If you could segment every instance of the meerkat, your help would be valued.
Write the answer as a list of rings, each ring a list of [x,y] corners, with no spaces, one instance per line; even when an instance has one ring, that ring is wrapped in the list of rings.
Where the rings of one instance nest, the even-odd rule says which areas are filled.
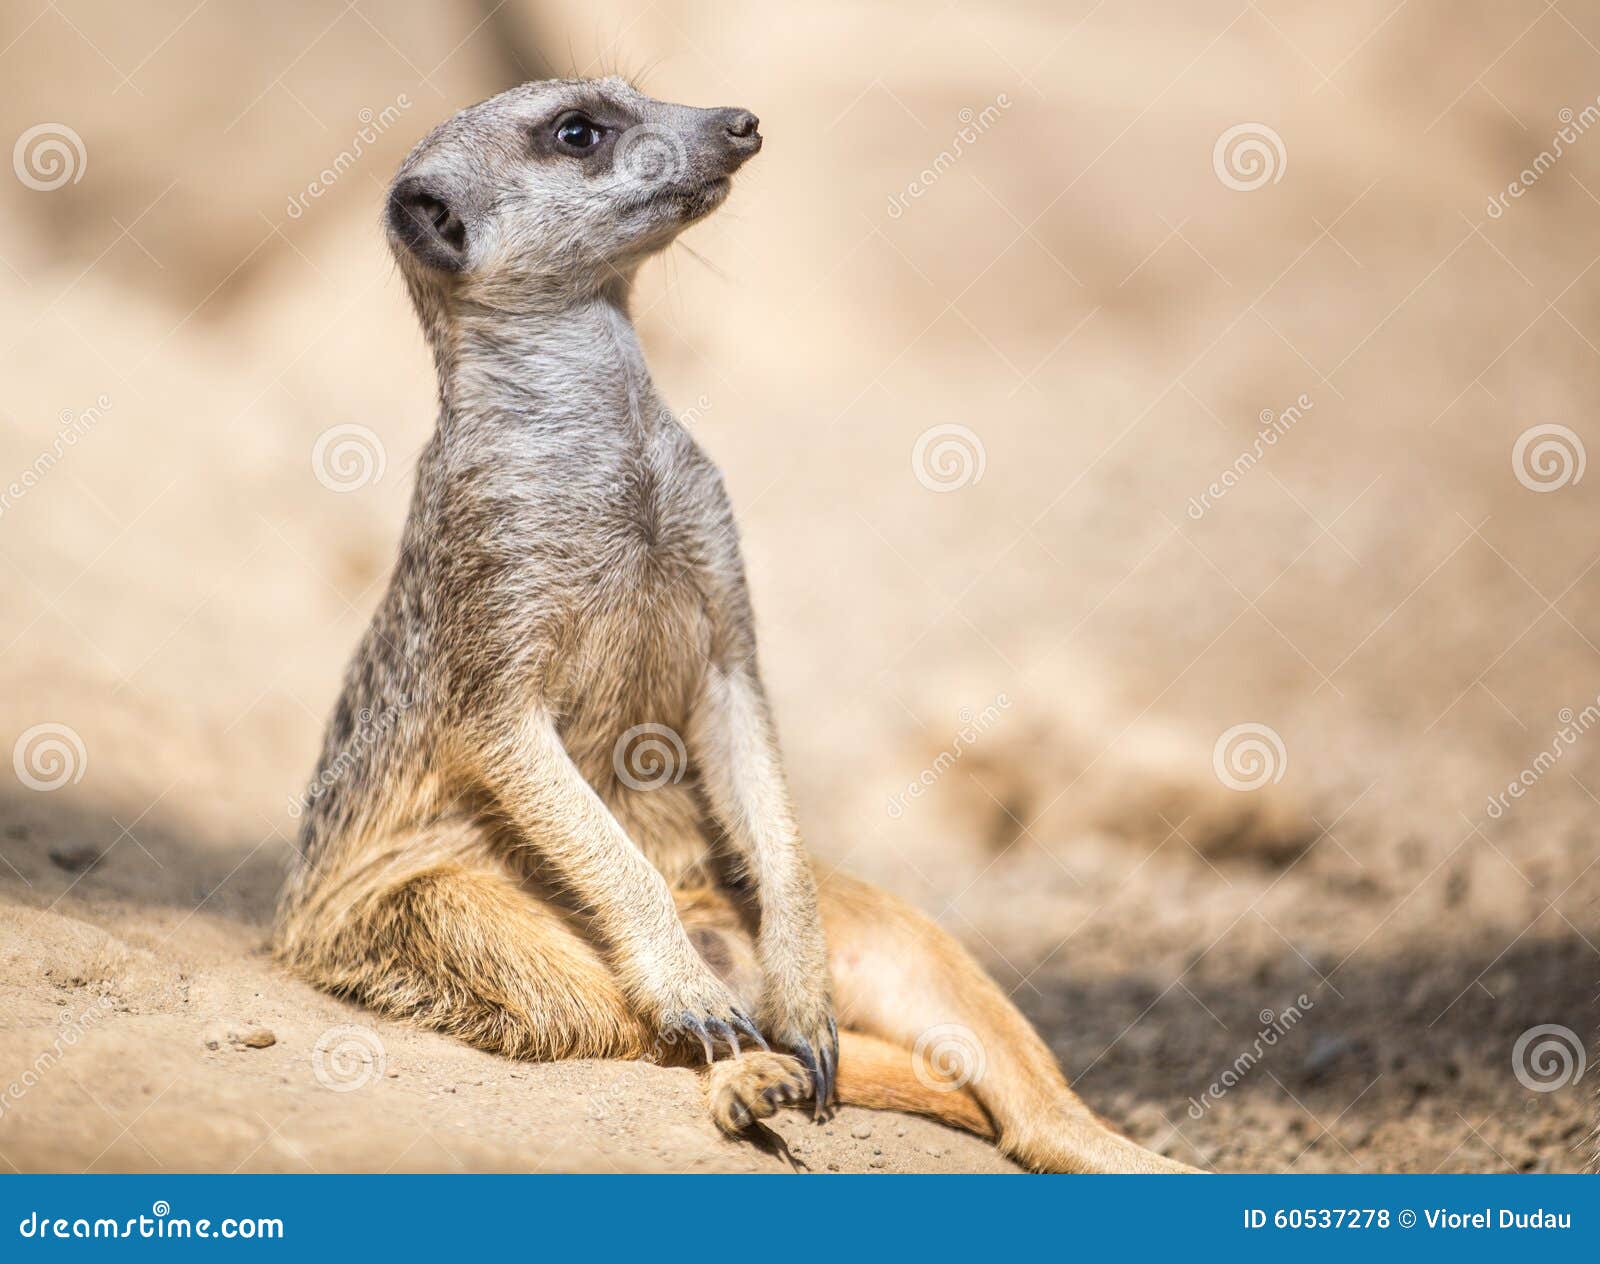
[[[665,103],[611,79],[530,82],[459,113],[434,130],[406,158],[388,191],[385,231],[433,354],[439,383],[438,428],[424,451],[392,581],[349,668],[302,817],[299,854],[281,899],[273,943],[280,962],[322,988],[516,1059],[655,1058],[702,1061],[711,1112],[723,1131],[738,1135],[791,1104],[825,1118],[836,1101],[923,1113],[986,1137],[1029,1168],[1068,1171],[1189,1171],[1114,1132],[1074,1095],[1046,1044],[955,938],[899,900],[847,876],[815,872],[802,842],[756,657],[756,637],[733,515],[720,473],[655,392],[628,310],[639,265],[725,201],[735,172],[763,147],[755,114]]]

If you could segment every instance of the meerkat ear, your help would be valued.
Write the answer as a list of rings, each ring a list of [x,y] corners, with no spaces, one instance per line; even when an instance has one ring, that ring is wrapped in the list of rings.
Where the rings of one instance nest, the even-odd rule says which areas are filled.
[[[460,272],[466,268],[468,235],[466,225],[445,190],[426,177],[410,176],[397,182],[390,193],[387,215],[390,230],[394,238],[423,264],[443,271]]]

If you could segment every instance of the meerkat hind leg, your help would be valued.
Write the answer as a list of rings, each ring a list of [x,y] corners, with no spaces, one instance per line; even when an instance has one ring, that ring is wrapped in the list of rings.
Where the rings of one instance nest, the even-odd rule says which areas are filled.
[[[373,866],[370,880],[358,875],[333,893],[309,902],[290,919],[279,955],[302,977],[392,1016],[414,1020],[495,1053],[538,1061],[580,1057],[640,1058],[650,1043],[646,1027],[626,1001],[613,970],[597,950],[558,913],[489,862],[439,858],[395,872],[394,857],[407,854],[406,839]]]
[[[1002,1151],[1031,1168],[1060,1172],[1188,1172],[1194,1169],[1150,1152],[1111,1130],[1071,1091],[1053,1055],[1023,1015],[957,941],[923,915],[897,899],[857,880],[835,874],[818,884],[840,1023],[899,1045],[908,1073],[918,1071],[911,1051],[921,1039],[928,1041],[921,1079],[935,1079],[950,1071],[950,1089],[964,1085],[984,1108]],[[850,1056],[841,1049],[841,1090]]]
[[[838,1103],[924,1115],[991,1139],[994,1127],[975,1097],[964,1088],[950,1088],[916,1076],[906,1049],[860,1032],[845,1030],[839,1032],[840,1058],[836,1087]],[[800,1106],[813,1096],[810,1075],[797,1059],[778,1053],[747,1050],[742,1058],[715,1063],[706,1070],[706,1089],[715,1121],[728,1134],[740,1133],[785,1106]],[[697,950],[746,1006],[755,1007],[763,981],[751,937],[727,893],[714,887],[677,891],[678,910]]]

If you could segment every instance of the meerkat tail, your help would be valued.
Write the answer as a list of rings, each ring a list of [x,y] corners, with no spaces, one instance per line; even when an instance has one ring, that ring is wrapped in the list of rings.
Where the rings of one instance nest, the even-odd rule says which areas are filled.
[[[934,921],[888,893],[833,870],[820,885],[821,906],[828,937],[838,1009],[853,1030],[867,1030],[908,1052],[900,1055],[914,1083],[918,1069],[930,1080],[939,1072],[952,1071],[990,1119],[998,1148],[1026,1167],[1051,1172],[1186,1172],[1194,1169],[1140,1147],[1098,1118],[1071,1090],[1051,1049],[1011,1000],[963,946]],[[926,1058],[913,1051],[925,1043]]]
[[[932,1083],[917,1074],[913,1054],[909,1049],[863,1033],[842,1030],[839,1034],[840,1057],[837,1082],[837,1100],[842,1104],[920,1114],[991,1140],[997,1135],[992,1120],[973,1094],[966,1087],[953,1087]]]

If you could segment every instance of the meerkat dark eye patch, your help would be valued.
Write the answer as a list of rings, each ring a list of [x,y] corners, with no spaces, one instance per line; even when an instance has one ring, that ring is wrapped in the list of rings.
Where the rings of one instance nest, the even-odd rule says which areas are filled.
[[[560,107],[533,124],[530,134],[530,155],[541,162],[574,158],[588,161],[606,152],[615,139],[638,121],[633,112],[603,97],[590,93],[582,93],[565,101]]]
[[[388,217],[391,230],[422,263],[446,271],[461,271],[466,265],[467,230],[465,223],[442,191],[423,177],[410,177],[396,184],[389,201]]]

